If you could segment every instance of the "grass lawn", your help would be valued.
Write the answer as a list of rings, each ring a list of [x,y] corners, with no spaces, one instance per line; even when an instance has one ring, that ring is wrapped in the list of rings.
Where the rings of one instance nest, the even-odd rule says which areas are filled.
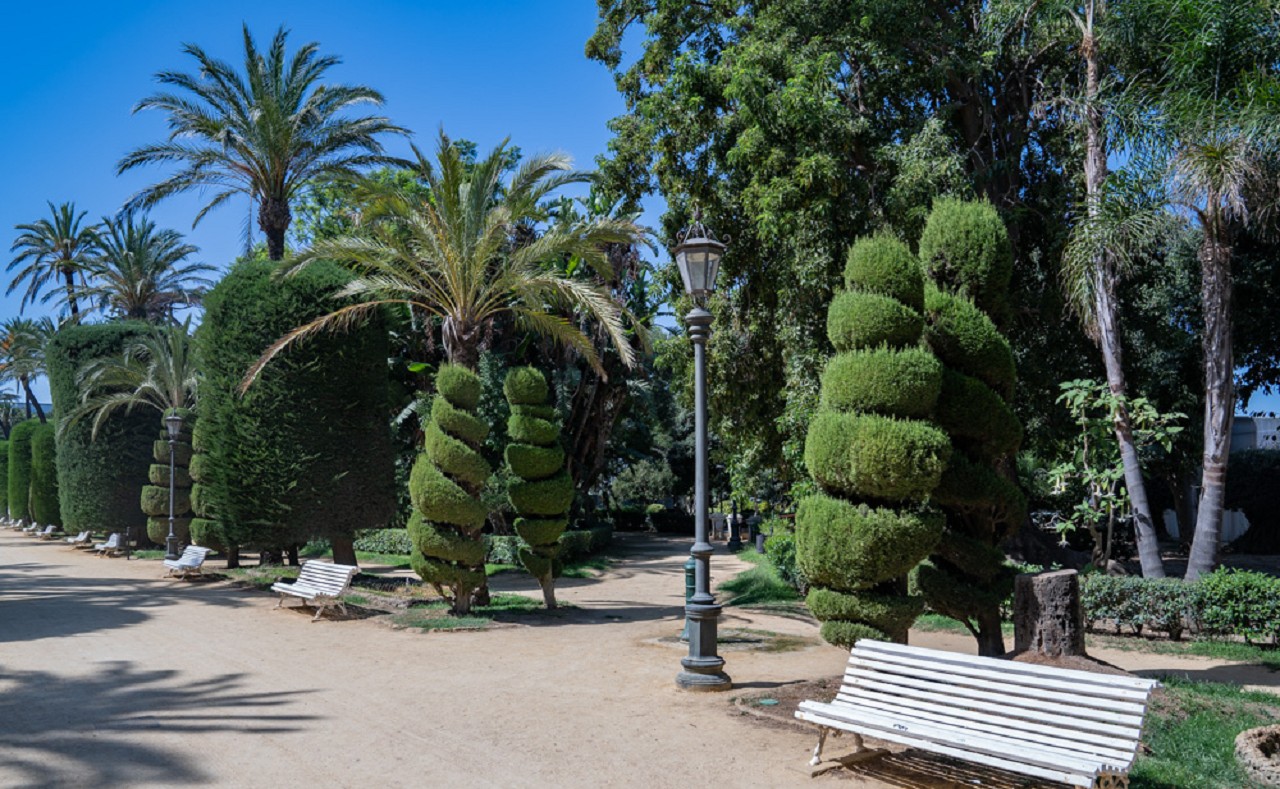
[[[753,549],[745,549],[735,555],[755,566],[718,585],[718,592],[727,595],[726,606],[748,607],[785,614],[806,614],[801,595],[780,577],[776,569],[765,555],[756,553]]]
[[[516,594],[494,594],[490,605],[473,607],[467,616],[454,616],[449,613],[447,603],[439,600],[413,607],[403,612],[392,615],[390,621],[395,625],[427,631],[486,629],[496,621],[507,621],[527,615],[557,616],[559,611],[574,607],[560,602],[558,611],[547,612],[540,600]]]
[[[1216,640],[1171,641],[1160,639],[1150,639],[1133,636],[1116,636],[1092,633],[1087,635],[1087,645],[1114,649],[1138,651],[1151,653],[1196,656],[1265,666],[1274,671],[1280,671],[1280,649],[1237,642]]]

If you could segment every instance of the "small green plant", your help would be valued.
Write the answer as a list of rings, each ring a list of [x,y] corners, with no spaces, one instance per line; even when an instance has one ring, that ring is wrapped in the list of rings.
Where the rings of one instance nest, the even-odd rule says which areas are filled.
[[[1199,602],[1199,618],[1206,632],[1234,635],[1243,638],[1248,642],[1261,639],[1269,639],[1274,643],[1280,636],[1280,578],[1256,572],[1222,568],[1202,578],[1197,582]]]

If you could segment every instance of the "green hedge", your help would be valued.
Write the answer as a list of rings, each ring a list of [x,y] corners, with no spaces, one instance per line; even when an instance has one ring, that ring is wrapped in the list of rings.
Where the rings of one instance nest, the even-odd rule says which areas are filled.
[[[888,233],[881,233],[870,237],[861,238],[854,243],[848,254],[844,275],[846,287],[852,291],[874,293],[889,297],[918,312],[923,308],[923,275],[918,261],[905,244]]]
[[[1002,317],[1007,310],[1008,291],[1013,269],[1013,249],[1005,226],[996,209],[988,202],[975,202],[949,198],[938,198],[934,203],[919,241],[919,257],[929,277],[952,291],[970,298],[983,312]]]
[[[138,537],[146,526],[145,516],[138,508],[139,484],[148,478],[156,429],[155,412],[149,409],[136,409],[131,412],[118,411],[102,424],[95,439],[92,434],[92,420],[84,419],[57,433],[56,444],[59,500],[64,529],[71,531],[123,532]],[[58,330],[45,353],[55,414],[68,414],[82,402],[77,380],[81,366],[97,359],[121,354],[126,344],[151,330],[147,324],[138,322],[73,325]]]
[[[354,543],[356,550],[375,553],[396,554],[409,554],[414,547],[406,529],[402,528],[390,528],[364,531],[357,536]]]
[[[880,294],[845,291],[834,297],[828,312],[827,329],[829,339],[833,347],[840,352],[876,347],[903,348],[916,345],[923,334],[924,320],[921,314],[895,299]]]
[[[163,517],[167,518],[169,510],[169,496],[170,492],[168,486],[147,485],[142,487],[141,498],[141,510],[150,517]],[[191,493],[189,488],[183,488],[175,487],[173,494],[175,516],[184,516],[191,512]]]
[[[170,468],[167,462],[163,464],[157,463],[149,467],[149,484],[167,487],[170,482]],[[176,464],[173,469],[174,483],[176,487],[189,488],[194,484],[189,468]],[[192,460],[197,459],[193,456]]]
[[[570,563],[584,559],[605,549],[612,543],[613,528],[606,524],[585,529],[567,530],[559,536],[560,553],[558,558],[564,563]],[[516,535],[485,535],[485,542],[487,546],[486,562],[498,564],[520,564],[519,551],[529,545]]]
[[[56,429],[52,423],[37,424],[31,438],[31,486],[30,497],[31,515],[36,522],[62,527],[57,484],[56,455]]]
[[[7,517],[9,512],[8,503],[8,463],[9,443],[7,439],[0,439],[0,517]]]
[[[166,545],[168,530],[168,520],[167,515],[163,517],[149,517],[147,521],[147,536],[152,542],[162,546]],[[192,527],[193,519],[189,517],[174,517],[174,533],[180,547],[192,543]],[[206,547],[214,547],[212,544]]]
[[[17,520],[30,522],[35,519],[30,507],[31,501],[32,464],[31,449],[32,438],[40,423],[35,420],[26,420],[15,425],[10,433],[8,452],[8,468],[7,491],[11,516]]]
[[[938,484],[950,453],[950,444],[945,434],[930,424],[911,420],[899,420],[872,414],[847,414],[821,410],[811,422],[806,441],[805,460],[809,472],[826,492],[891,501],[920,501],[925,499]]]
[[[930,352],[920,349],[894,350],[880,348],[839,353],[829,361],[821,377],[821,406],[835,411],[864,412],[907,418],[926,418],[932,415],[942,388],[942,366]]]
[[[1250,641],[1273,641],[1280,638],[1280,578],[1262,573],[1221,568],[1192,584],[1176,579],[1146,579],[1139,577],[1119,577],[1093,573],[1081,575],[1081,599],[1087,621],[1092,624],[1105,623],[1119,633],[1126,627],[1135,633],[1152,632],[1164,633],[1177,640],[1185,630],[1202,635],[1235,637]]]
[[[765,542],[765,554],[776,570],[783,581],[803,594],[808,591],[809,583],[807,576],[798,565],[796,553],[796,539],[794,533],[782,531],[775,529]],[[760,531],[769,531],[763,527]]]
[[[1229,569],[1221,569],[1199,579],[1197,596],[1198,618],[1206,632],[1236,636],[1250,641],[1267,639],[1275,643],[1280,637],[1280,578],[1262,573]]]

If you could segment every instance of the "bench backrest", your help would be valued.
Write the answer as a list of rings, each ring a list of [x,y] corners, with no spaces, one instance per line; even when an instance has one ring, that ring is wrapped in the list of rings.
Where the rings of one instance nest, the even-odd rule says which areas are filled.
[[[184,550],[179,559],[179,563],[186,564],[197,565],[202,564],[208,554],[211,550],[210,548],[192,545],[188,545]]]
[[[311,560],[303,563],[299,577],[295,583],[306,586],[320,593],[333,596],[340,594],[348,588],[351,580],[359,571],[358,567]]]
[[[103,546],[107,548],[114,548],[119,547],[120,534],[116,533],[112,533],[108,538],[107,542]]]
[[[1051,748],[1089,759],[1097,759],[1119,770],[1128,770],[1136,755],[1149,694],[1159,683],[1153,680],[1072,670],[864,640],[855,644],[836,703],[845,703],[873,712],[972,730],[974,734],[1024,742],[1028,750]]]

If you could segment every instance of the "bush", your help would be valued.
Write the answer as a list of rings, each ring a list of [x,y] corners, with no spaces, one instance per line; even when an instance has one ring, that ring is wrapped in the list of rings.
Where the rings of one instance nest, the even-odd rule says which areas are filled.
[[[880,233],[870,237],[865,237],[855,241],[848,254],[844,274],[846,289],[853,291],[879,294],[893,299],[918,312],[923,308],[923,275],[918,261],[907,246],[888,233]]]
[[[9,511],[8,502],[8,460],[9,444],[8,440],[0,439],[0,517],[6,517]]]
[[[898,511],[886,508],[877,508],[817,494],[802,500],[796,512],[796,542],[798,565],[812,584],[844,591],[870,588],[889,580],[903,576],[935,547],[942,534],[943,520],[939,514],[928,511]]]
[[[163,517],[149,517],[147,521],[147,536],[153,542],[162,546],[166,545],[167,537],[169,528],[167,515]],[[175,517],[174,524],[174,534],[180,547],[191,543],[191,524],[193,519],[189,517]]]
[[[225,551],[227,543],[220,521],[204,518],[193,518],[189,525],[191,542],[196,545],[211,548],[218,551]]]
[[[8,468],[7,491],[11,516],[17,520],[31,522],[34,517],[30,509],[32,472],[31,443],[32,437],[40,423],[35,420],[26,420],[16,425],[11,429],[8,450]]]
[[[62,523],[59,507],[56,464],[55,427],[50,423],[41,423],[36,425],[31,436],[31,477],[30,500],[31,516],[38,523],[55,525],[61,527]]]
[[[931,288],[926,295],[927,326],[924,335],[927,344],[946,366],[961,373],[976,377],[987,384],[1005,399],[1012,393],[1016,375],[1014,358],[1008,342],[999,332],[992,320],[967,299]]]
[[[897,350],[881,349],[855,351],[838,354],[829,361],[821,377],[821,406],[831,410],[846,412],[864,412],[904,418],[926,418],[932,415],[942,387],[942,368],[936,357],[923,349]]]
[[[117,411],[100,426],[96,439],[92,434],[92,419],[81,420],[58,433],[55,440],[60,514],[67,532],[89,530],[140,535],[145,527],[145,516],[138,508],[139,483],[148,478],[156,429],[155,412],[137,408],[131,412]],[[121,354],[125,345],[151,329],[141,321],[67,326],[57,332],[46,351],[50,389],[55,413],[68,414],[81,404],[81,393],[77,383],[80,367],[97,359]]]
[[[825,491],[859,497],[895,501],[922,501],[938,484],[950,453],[950,444],[945,434],[926,422],[899,420],[872,414],[848,414],[820,410],[811,423],[805,445],[805,461],[810,473]]]
[[[561,563],[570,563],[582,560],[605,549],[612,543],[613,527],[605,525],[588,528],[563,531],[559,538],[560,553],[558,557]],[[497,564],[520,565],[520,551],[529,547],[525,541],[516,535],[486,535],[484,539],[487,546],[486,562]]]
[[[1174,640],[1179,639],[1188,625],[1194,626],[1199,619],[1197,589],[1195,584],[1188,584],[1178,579],[1146,579],[1134,576],[1110,576],[1100,573],[1087,573],[1080,576],[1081,601],[1086,624],[1107,623],[1118,633],[1127,626],[1133,633],[1151,632],[1164,633]]]
[[[354,545],[356,550],[365,552],[389,554],[409,554],[413,547],[407,529],[401,528],[365,530],[355,538]]]
[[[963,442],[965,446],[989,458],[998,458],[1013,452],[1021,443],[1023,435],[1022,427],[1011,407],[995,391],[978,379],[949,369],[943,369],[941,392],[938,399],[935,419],[957,444]]]
[[[1280,578],[1256,572],[1221,568],[1201,578],[1196,585],[1199,620],[1207,632],[1241,637],[1248,641],[1263,639],[1280,640]]]
[[[969,297],[983,311],[1002,318],[1007,310],[1007,295],[1013,268],[1013,250],[1004,224],[995,208],[988,202],[971,202],[950,198],[940,198],[935,201],[919,241],[919,256],[928,276],[936,282],[961,295]]]
[[[916,345],[922,336],[924,324],[922,315],[899,301],[883,295],[845,290],[834,298],[828,311],[827,332],[833,347],[840,352],[879,347],[904,348]]]
[[[150,466],[149,471],[149,481],[151,485],[167,487],[170,481],[170,468],[167,463],[161,464],[157,463]],[[174,483],[176,487],[190,488],[194,482],[189,469],[176,464],[173,469]],[[198,456],[192,456],[192,462],[196,460]]]
[[[808,580],[804,573],[798,566],[796,556],[796,542],[794,534],[781,531],[776,531],[765,540],[765,554],[776,570],[781,579],[802,594],[808,591]]]
[[[169,488],[165,486],[159,486],[148,485],[142,487],[141,500],[141,510],[150,517],[167,517],[169,509]],[[190,489],[174,487],[174,516],[186,516],[191,510],[191,496]]]

